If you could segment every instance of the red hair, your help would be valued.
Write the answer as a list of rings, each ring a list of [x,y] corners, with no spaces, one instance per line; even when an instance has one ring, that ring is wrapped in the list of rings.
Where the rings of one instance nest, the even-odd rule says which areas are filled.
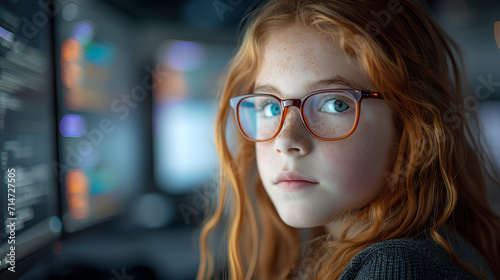
[[[300,0],[274,0],[264,5],[251,18],[238,51],[229,66],[220,97],[220,106],[216,123],[216,145],[221,161],[220,194],[214,211],[205,222],[200,236],[201,258],[198,279],[214,277],[214,260],[208,249],[208,235],[219,224],[225,223],[227,235],[227,272],[230,279],[256,278],[261,279],[284,279],[300,272],[312,279],[335,279],[339,277],[350,260],[363,249],[379,241],[413,236],[424,232],[449,252],[456,264],[483,278],[479,272],[457,258],[452,248],[438,229],[445,228],[464,236],[484,258],[496,278],[500,278],[500,219],[487,204],[485,176],[493,178],[491,166],[483,166],[484,159],[467,123],[463,108],[460,64],[457,58],[458,48],[442,31],[433,20],[412,1],[390,1],[401,6],[389,7],[386,1],[346,0],[316,1]],[[226,138],[230,112],[229,99],[239,93],[251,91],[261,62],[261,52],[269,35],[291,24],[313,28],[333,37],[345,54],[356,57],[378,91],[382,92],[385,100],[393,112],[398,134],[398,146],[384,190],[374,201],[353,213],[347,213],[343,224],[339,230],[341,238],[335,240],[321,228],[313,229],[310,239],[315,241],[303,257],[300,251],[301,230],[289,227],[282,222],[266,193],[256,171],[254,144],[246,140],[233,129],[237,147],[232,153]],[[373,25],[373,11],[380,11],[393,9],[388,25]],[[225,209],[230,211],[229,217],[224,217]],[[360,232],[354,236],[348,236],[348,232]],[[301,264],[304,271],[296,271]],[[451,113],[455,122],[450,122]]]

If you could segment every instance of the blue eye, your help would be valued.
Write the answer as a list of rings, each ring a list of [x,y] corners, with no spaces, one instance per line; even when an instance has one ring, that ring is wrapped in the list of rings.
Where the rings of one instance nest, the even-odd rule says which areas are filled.
[[[268,103],[270,104],[266,104],[263,109],[265,118],[266,117],[273,117],[280,114],[281,110],[280,106],[278,104],[274,103]]]
[[[322,111],[330,113],[341,113],[345,111],[351,107],[345,102],[341,100],[337,99],[332,99],[327,102],[321,107],[321,111]]]

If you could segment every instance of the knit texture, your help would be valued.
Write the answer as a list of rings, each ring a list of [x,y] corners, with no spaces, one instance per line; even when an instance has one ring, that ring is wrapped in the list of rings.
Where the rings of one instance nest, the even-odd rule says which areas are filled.
[[[471,273],[452,263],[451,258],[447,251],[437,245],[427,238],[422,238],[418,239],[398,239],[382,241],[374,244],[366,248],[356,255],[347,266],[340,278],[341,280],[354,279],[438,279],[444,280],[447,279],[479,279]],[[480,255],[472,247],[468,242],[457,236],[455,236],[449,240],[452,245],[459,259],[466,262],[484,274],[490,279],[493,279],[491,273]]]

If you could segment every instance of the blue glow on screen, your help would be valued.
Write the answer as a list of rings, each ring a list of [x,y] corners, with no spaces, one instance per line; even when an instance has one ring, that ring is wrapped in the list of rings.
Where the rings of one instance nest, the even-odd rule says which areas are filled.
[[[100,66],[105,66],[109,65],[112,61],[114,56],[115,50],[114,51],[115,47],[112,44],[108,43],[100,43],[98,44],[94,43],[90,45],[86,54],[86,59],[87,61]]]
[[[487,151],[496,165],[496,168],[500,170],[500,105],[500,101],[488,101],[486,102],[482,102],[479,108],[478,117],[483,130],[484,140],[487,145],[488,151]]]
[[[81,137],[83,136],[86,129],[86,122],[84,118],[82,116],[73,114],[67,114],[61,119],[59,127],[61,135],[65,137]]]
[[[75,26],[73,32],[72,37],[76,39],[81,45],[85,47],[86,46],[92,42],[95,32],[95,25],[93,22],[85,20],[85,21],[78,22]]]
[[[13,40],[14,34],[1,27],[0,28],[0,37],[10,42],[14,41]]]
[[[202,185],[215,170],[218,160],[216,151],[213,142],[213,122],[214,116],[211,102],[199,100],[183,100],[169,103],[158,108],[157,116],[156,139],[155,144],[157,148],[155,156],[156,165],[157,169],[155,173],[156,179],[160,186],[166,191],[172,193],[184,193],[192,187]]]
[[[204,47],[200,44],[192,42],[182,41],[176,41],[170,46],[167,57],[167,62],[169,67],[176,70],[188,71],[197,69],[199,67],[204,63],[205,57],[205,51]]]

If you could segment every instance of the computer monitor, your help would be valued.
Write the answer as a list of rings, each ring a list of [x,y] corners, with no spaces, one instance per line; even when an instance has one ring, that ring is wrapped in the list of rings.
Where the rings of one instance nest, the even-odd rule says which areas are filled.
[[[61,234],[61,221],[59,217],[58,168],[55,129],[55,104],[52,36],[52,17],[30,1],[20,1],[3,1],[0,5],[0,145],[1,149],[0,162],[2,173],[0,192],[0,210],[3,226],[0,232],[0,279],[14,278],[21,273],[16,267],[25,257],[48,245]]]
[[[195,40],[190,41],[170,39],[160,46],[157,53],[156,62],[158,66],[154,76],[157,84],[153,91],[153,136],[154,176],[157,187],[170,195],[181,195],[192,194],[194,189],[205,185],[211,180],[217,180],[213,174],[217,171],[218,159],[214,143],[214,129],[216,110],[216,97],[220,78],[225,66],[228,62],[233,51],[229,45],[210,43]]]
[[[142,77],[149,74],[138,66],[136,58],[136,26],[133,20],[116,9],[111,8],[101,1],[67,1],[55,18],[56,65],[58,106],[57,111],[57,123],[61,166],[62,218],[65,231],[71,233],[116,216],[127,210],[126,205],[140,192],[146,190],[149,183],[145,175],[148,169],[149,156],[148,152],[150,132],[144,124],[148,123],[147,113],[150,107],[150,94],[148,88],[143,86]]]

